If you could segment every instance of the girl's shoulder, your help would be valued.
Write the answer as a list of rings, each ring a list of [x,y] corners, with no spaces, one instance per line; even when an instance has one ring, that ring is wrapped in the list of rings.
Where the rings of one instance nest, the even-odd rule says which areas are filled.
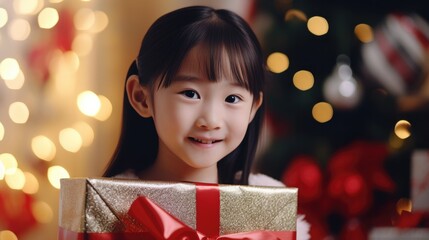
[[[278,186],[283,187],[285,186],[282,182],[267,175],[259,173],[251,173],[249,176],[249,185],[260,186]]]

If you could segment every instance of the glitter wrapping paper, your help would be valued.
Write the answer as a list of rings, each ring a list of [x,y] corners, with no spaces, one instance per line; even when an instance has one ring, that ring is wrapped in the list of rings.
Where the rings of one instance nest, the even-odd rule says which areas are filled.
[[[208,203],[214,198],[211,194],[207,200],[197,200],[198,184],[182,182],[162,182],[105,178],[76,178],[75,179],[61,179],[59,223],[59,240],[86,239],[85,234],[117,234],[126,232],[130,233],[141,233],[146,231],[144,226],[129,214],[133,204],[139,197],[143,196],[190,228],[198,229],[198,222],[197,209],[209,210],[216,209],[219,214],[219,234],[222,235],[256,231],[285,231],[294,233],[296,229],[297,194],[297,188],[249,186],[239,185],[212,185],[218,193],[218,199],[216,204]],[[108,239],[106,238],[89,238],[93,239]],[[138,239],[145,235],[141,235]]]

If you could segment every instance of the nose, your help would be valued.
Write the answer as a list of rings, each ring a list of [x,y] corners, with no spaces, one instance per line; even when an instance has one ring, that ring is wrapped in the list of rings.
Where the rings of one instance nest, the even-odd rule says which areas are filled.
[[[197,127],[208,130],[213,130],[220,129],[222,124],[221,125],[222,112],[220,108],[220,107],[213,103],[209,103],[202,106],[201,107],[199,116],[196,122]]]

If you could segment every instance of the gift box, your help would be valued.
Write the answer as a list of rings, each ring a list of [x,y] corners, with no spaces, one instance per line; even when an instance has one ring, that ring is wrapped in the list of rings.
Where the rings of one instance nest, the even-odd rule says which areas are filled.
[[[414,151],[412,155],[411,172],[411,196],[413,204],[413,211],[429,212],[429,150],[418,149]]]
[[[212,184],[180,182],[163,182],[105,178],[75,178],[61,180],[59,220],[59,240],[90,239],[219,239],[296,239],[297,188]]]

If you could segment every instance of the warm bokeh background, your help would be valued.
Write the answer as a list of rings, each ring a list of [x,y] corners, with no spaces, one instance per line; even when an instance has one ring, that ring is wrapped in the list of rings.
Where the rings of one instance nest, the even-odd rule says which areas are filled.
[[[260,39],[271,72],[266,97],[268,108],[265,138],[255,169],[300,189],[299,211],[306,214],[313,227],[312,235],[315,240],[330,237],[348,239],[367,239],[374,227],[391,227],[424,230],[428,228],[428,206],[417,201],[415,191],[411,186],[412,181],[421,182],[422,199],[429,199],[428,194],[429,156],[428,101],[429,91],[425,73],[429,46],[429,27],[408,16],[418,14],[423,22],[429,20],[422,1],[365,1],[253,0],[124,0],[0,0],[0,240],[28,239],[35,240],[56,239],[57,233],[59,193],[59,178],[70,177],[96,177],[101,175],[115,147],[119,132],[124,78],[129,65],[137,54],[141,40],[150,24],[162,14],[184,6],[199,4],[231,9],[247,19]],[[374,74],[386,79],[394,79],[401,82],[400,94],[378,84]],[[385,18],[395,12],[406,13],[398,18]],[[419,167],[413,167],[412,161],[419,161]]]

